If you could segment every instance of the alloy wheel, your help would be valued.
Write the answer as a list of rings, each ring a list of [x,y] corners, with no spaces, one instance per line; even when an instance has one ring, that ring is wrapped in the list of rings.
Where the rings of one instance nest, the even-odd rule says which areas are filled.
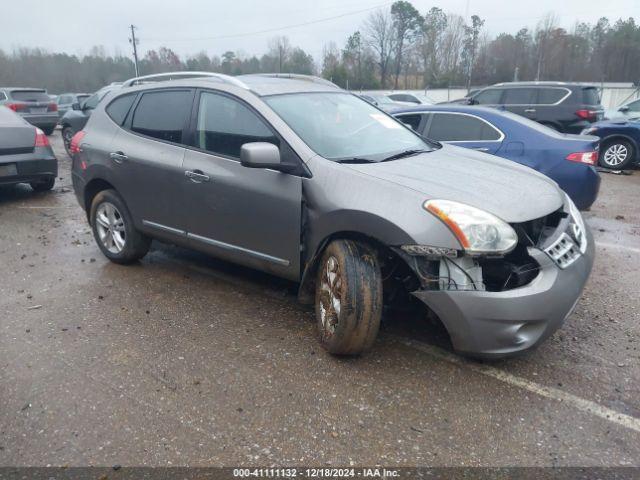
[[[105,249],[114,254],[119,254],[124,249],[126,241],[126,236],[124,219],[118,209],[112,203],[104,202],[98,206],[95,219],[98,236]]]
[[[604,154],[604,163],[608,166],[617,166],[625,162],[629,153],[628,148],[623,144],[613,144],[607,148]]]
[[[334,333],[339,320],[342,302],[342,285],[343,281],[338,260],[334,256],[330,256],[325,262],[321,279],[320,305],[319,305],[322,324],[324,334],[329,336]]]

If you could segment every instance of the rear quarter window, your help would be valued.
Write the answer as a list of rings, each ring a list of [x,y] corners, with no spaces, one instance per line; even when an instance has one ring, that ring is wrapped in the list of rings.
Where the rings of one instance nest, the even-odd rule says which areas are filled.
[[[551,105],[555,104],[559,102],[567,96],[569,92],[563,88],[539,88],[538,91],[538,104],[545,105]]]
[[[118,97],[111,102],[105,109],[108,115],[113,121],[119,125],[122,125],[137,96],[137,92],[132,94],[129,94]]]
[[[34,91],[26,90],[19,91],[15,91],[11,92],[11,98],[17,101],[30,102],[49,102],[50,98],[44,90],[32,90]]]

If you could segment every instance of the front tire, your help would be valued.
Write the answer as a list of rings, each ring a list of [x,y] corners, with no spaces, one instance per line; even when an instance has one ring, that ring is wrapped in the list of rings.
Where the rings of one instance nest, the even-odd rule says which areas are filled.
[[[323,254],[318,271],[316,285],[316,318],[320,342],[327,351],[336,355],[358,355],[371,348],[378,333],[383,306],[382,277],[379,264],[375,252],[365,244],[350,240],[337,240],[330,243]]]
[[[105,190],[98,193],[92,201],[90,213],[90,222],[96,242],[104,255],[114,263],[123,264],[130,264],[144,257],[149,250],[151,239],[136,230],[132,218],[124,201],[115,190]]]
[[[635,153],[633,145],[629,141],[620,139],[621,140],[614,140],[606,143],[604,148],[600,152],[599,162],[601,166],[610,169],[621,170],[627,168],[633,162]]]
[[[51,126],[51,127],[42,128],[42,130],[46,136],[48,136],[52,135],[55,129],[55,126]]]

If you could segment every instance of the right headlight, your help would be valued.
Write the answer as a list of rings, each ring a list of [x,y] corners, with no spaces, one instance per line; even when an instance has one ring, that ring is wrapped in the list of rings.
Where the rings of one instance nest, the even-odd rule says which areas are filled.
[[[517,234],[512,227],[502,220],[488,212],[465,204],[447,200],[429,200],[422,204],[424,208],[442,221],[451,231],[458,240],[465,251],[470,255],[487,254],[504,254],[514,249],[518,240]]]

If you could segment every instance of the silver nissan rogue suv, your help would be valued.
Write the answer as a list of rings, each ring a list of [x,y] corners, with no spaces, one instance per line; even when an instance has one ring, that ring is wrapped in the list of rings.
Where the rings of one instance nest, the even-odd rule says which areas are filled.
[[[97,107],[85,129],[72,139],[74,189],[80,204],[85,210],[99,248],[111,261],[127,265],[146,255],[152,238],[196,249],[226,260],[299,282],[299,300],[315,305],[320,342],[332,354],[358,354],[373,346],[385,303],[402,291],[417,297],[442,320],[457,351],[474,356],[505,356],[535,347],[558,328],[574,308],[590,272],[594,255],[594,240],[574,205],[552,180],[530,169],[486,154],[429,141],[374,106],[321,78],[280,74],[231,77],[218,74],[181,74],[132,79],[107,96]]]

